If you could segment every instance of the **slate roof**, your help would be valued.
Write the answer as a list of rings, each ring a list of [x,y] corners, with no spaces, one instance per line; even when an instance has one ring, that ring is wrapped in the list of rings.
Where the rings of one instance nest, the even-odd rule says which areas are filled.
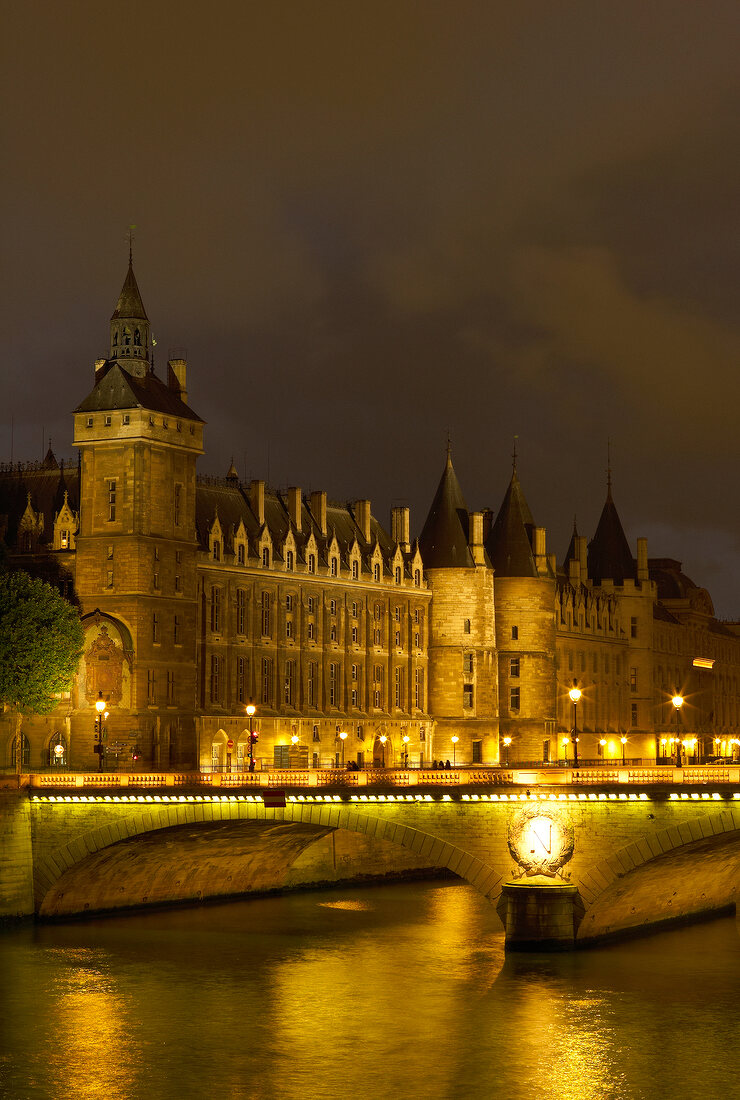
[[[199,421],[203,421],[181,398],[152,372],[148,372],[144,377],[135,377],[116,361],[108,360],[103,368],[93,390],[74,411],[79,412],[91,412],[138,408],[159,412],[178,418]]]
[[[515,469],[512,478],[486,543],[486,548],[496,575],[504,577],[537,577],[538,573],[534,559],[531,542],[534,523],[532,515],[523,493]]]
[[[300,531],[292,524],[288,510],[287,495],[265,487],[265,525],[270,532],[275,560],[283,560],[284,540],[292,529],[298,560],[305,563],[307,542],[313,532],[319,561],[327,564],[332,540],[336,537],[341,563],[347,565],[351,548],[356,539],[364,566],[369,572],[372,554],[377,543],[384,559],[384,574],[389,575],[389,562],[395,552],[395,544],[374,516],[370,521],[370,541],[366,543],[360,528],[355,520],[351,506],[337,502],[327,501],[327,534],[323,536],[316,518],[311,514],[308,498],[302,498]],[[217,514],[224,537],[224,551],[233,552],[234,535],[242,521],[249,540],[249,549],[253,556],[254,546],[263,529],[250,504],[248,488],[231,475],[223,479],[199,475],[196,486],[196,527],[198,540],[202,549],[209,549],[209,536],[214,519]],[[411,554],[404,554],[405,570],[409,574],[413,548]]]
[[[588,576],[596,584],[607,578],[618,584],[622,584],[625,579],[636,579],[636,564],[631,552],[612,498],[610,485],[607,491],[607,496],[595,534],[588,546]]]
[[[439,568],[476,568],[468,543],[468,512],[458,480],[454,470],[450,453],[448,454],[444,470],[419,539],[419,546],[425,570]]]

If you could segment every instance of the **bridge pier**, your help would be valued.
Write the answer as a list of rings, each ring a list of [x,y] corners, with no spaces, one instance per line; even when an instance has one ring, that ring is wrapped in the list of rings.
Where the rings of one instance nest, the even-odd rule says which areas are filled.
[[[505,929],[505,949],[509,951],[561,951],[574,949],[577,930],[584,908],[577,886],[540,880],[536,882],[510,882],[503,885],[496,909]]]

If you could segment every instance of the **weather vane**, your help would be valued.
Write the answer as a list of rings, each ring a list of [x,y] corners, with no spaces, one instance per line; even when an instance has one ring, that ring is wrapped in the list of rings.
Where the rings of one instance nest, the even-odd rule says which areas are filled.
[[[132,248],[134,237],[134,230],[138,227],[133,223],[128,226],[127,232],[127,236],[129,247],[129,264],[132,265]]]

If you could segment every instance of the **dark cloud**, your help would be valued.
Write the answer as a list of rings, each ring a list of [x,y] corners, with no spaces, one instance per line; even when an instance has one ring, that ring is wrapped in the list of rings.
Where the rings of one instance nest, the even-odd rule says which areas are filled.
[[[731,2],[483,3],[258,5],[131,2],[121,11],[82,0],[68,5],[16,5],[6,16],[3,43],[4,242],[0,452],[9,457],[12,415],[15,457],[40,454],[43,433],[69,455],[70,411],[92,385],[92,360],[106,350],[107,322],[125,271],[125,226],[137,222],[136,268],[163,361],[170,346],[188,347],[192,404],[208,421],[206,471],[224,471],[232,456],[245,474],[327,489],[336,498],[371,495],[381,515],[393,501],[408,500],[418,531],[438,480],[448,428],[469,506],[498,506],[508,481],[513,435],[519,435],[520,473],[533,510],[562,556],[576,511],[582,532],[592,534],[604,497],[607,437],[611,437],[616,499],[630,538],[648,534],[652,553],[683,558],[690,575],[711,588],[719,612],[740,616],[739,523],[731,503],[740,455],[733,422],[738,400],[738,130],[740,95],[736,56],[740,10]]]

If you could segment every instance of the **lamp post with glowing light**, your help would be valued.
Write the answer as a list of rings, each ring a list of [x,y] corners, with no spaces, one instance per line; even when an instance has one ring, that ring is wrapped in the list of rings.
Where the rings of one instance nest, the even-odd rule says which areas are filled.
[[[623,735],[620,740],[621,740],[622,750],[622,760],[623,766],[625,763],[625,753],[626,749],[627,737]]]
[[[95,704],[96,711],[95,728],[95,737],[94,752],[98,755],[99,761],[99,771],[103,772],[103,754],[104,750],[103,743],[103,731],[104,713],[107,717],[106,704],[101,690]]]
[[[384,733],[379,737],[382,747],[382,767],[385,768],[385,745],[387,741],[387,737]]]
[[[563,737],[562,741],[564,756],[564,761],[566,768],[568,764],[568,746],[570,743],[570,737]]]
[[[681,767],[681,751],[680,728],[680,713],[684,700],[680,694],[675,693],[672,699],[672,703],[675,709],[676,721],[676,736],[675,740],[676,758],[675,767]]]
[[[344,769],[345,761],[345,742],[348,735],[346,731],[343,730],[339,732],[339,737],[341,741],[341,765]]]
[[[578,687],[575,679],[573,685],[568,694],[573,706],[573,747],[574,767],[578,768],[578,746],[577,723],[577,706],[582,694],[581,690]]]
[[[256,737],[253,727],[253,718],[257,708],[250,702],[246,707],[246,712],[249,718],[249,772],[253,773],[255,768],[254,759],[254,744]]]
[[[601,738],[599,742],[599,745],[601,749],[602,760],[606,761],[607,757],[606,748],[607,750],[607,743],[606,739]]]
[[[456,746],[459,739],[458,735],[452,735],[451,740],[453,747],[453,767],[456,767]]]
[[[505,753],[505,764],[508,768],[509,758],[509,746],[511,745],[512,739],[510,736],[506,736],[503,738],[503,742]]]
[[[407,732],[404,732],[402,739],[404,746],[404,767],[408,770],[408,746],[410,738]]]

